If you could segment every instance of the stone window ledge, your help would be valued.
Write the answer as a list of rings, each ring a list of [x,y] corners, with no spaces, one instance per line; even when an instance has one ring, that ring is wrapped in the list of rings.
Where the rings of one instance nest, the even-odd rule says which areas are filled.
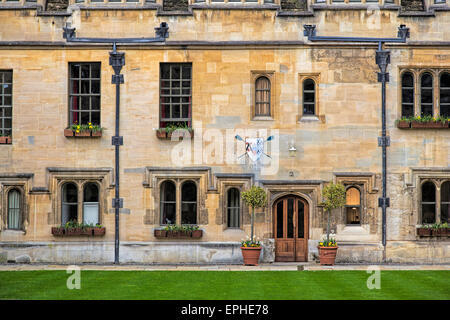
[[[325,123],[325,116],[323,115],[299,115],[297,119],[297,123]]]
[[[25,231],[21,230],[7,229],[3,230],[1,232],[4,237],[8,237],[9,236],[11,237],[24,235],[26,234]]]
[[[273,117],[269,116],[255,116],[257,117],[253,117],[252,120],[253,121],[274,121]]]

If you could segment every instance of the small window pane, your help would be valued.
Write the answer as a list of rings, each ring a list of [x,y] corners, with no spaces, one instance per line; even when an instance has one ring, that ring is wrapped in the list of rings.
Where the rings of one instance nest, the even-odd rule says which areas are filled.
[[[78,194],[77,187],[73,184],[69,183],[65,185],[63,189],[63,202],[72,203],[77,203],[78,199]]]
[[[277,204],[277,212],[276,210],[277,218],[277,238],[284,238],[283,220],[283,205],[284,201],[279,201]]]
[[[197,214],[197,188],[195,182],[184,182],[181,188],[182,205],[181,206],[181,224],[197,224],[196,218]]]
[[[240,195],[239,190],[235,188],[232,188],[228,190],[227,195],[227,203],[228,223],[228,227],[233,228],[238,228],[240,223],[239,221],[240,213]]]
[[[305,231],[304,228],[305,228],[304,221],[304,213],[305,215],[304,208],[304,204],[302,201],[298,200],[297,202],[298,208],[298,238],[304,238]]]
[[[161,224],[175,224],[176,220],[176,191],[175,184],[170,181],[164,181],[161,185],[161,192],[160,196]]]
[[[270,105],[271,91],[271,87],[270,80],[266,77],[262,76],[257,79],[255,83],[255,116],[270,116]]]
[[[293,238],[294,236],[294,199],[290,198],[289,198],[287,202],[287,238]]]
[[[62,191],[62,215],[61,220],[63,225],[70,221],[78,221],[78,191],[76,186],[72,183],[68,183],[63,186]]]
[[[450,202],[450,181],[446,181],[448,182],[444,182],[441,186],[441,201],[444,202]]]
[[[94,183],[87,183],[84,187],[84,202],[99,202],[99,191],[97,185]]]
[[[435,185],[431,182],[425,182],[422,186],[422,202],[434,202],[436,201],[435,192]]]
[[[315,113],[315,82],[311,79],[307,79],[303,81],[303,114],[306,115],[314,115]]]
[[[8,229],[20,229],[21,225],[21,217],[20,213],[21,209],[20,198],[20,192],[17,190],[11,190],[8,194]]]

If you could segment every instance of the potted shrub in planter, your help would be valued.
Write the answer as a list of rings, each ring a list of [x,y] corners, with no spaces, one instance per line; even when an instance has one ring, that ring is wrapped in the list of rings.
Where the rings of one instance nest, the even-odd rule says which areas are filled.
[[[255,208],[259,208],[265,206],[267,202],[267,197],[266,193],[262,187],[256,186],[252,186],[249,190],[242,192],[241,198],[245,204],[251,207],[251,235],[250,239],[245,240],[241,241],[241,250],[243,257],[244,265],[258,265],[258,261],[260,256],[261,248],[261,244],[259,240],[255,238],[254,231],[254,212]]]
[[[324,208],[328,215],[327,224],[327,232],[325,241],[320,242],[318,247],[319,251],[319,257],[321,265],[334,265],[337,252],[338,248],[336,241],[330,237],[330,220],[331,210],[341,208],[345,205],[345,200],[346,194],[345,187],[341,184],[337,184],[331,183],[323,189],[322,194],[324,200],[322,204]]]

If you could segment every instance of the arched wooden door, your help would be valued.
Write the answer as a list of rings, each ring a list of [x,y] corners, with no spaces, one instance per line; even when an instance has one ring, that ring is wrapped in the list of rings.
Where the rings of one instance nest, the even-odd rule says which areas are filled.
[[[275,249],[275,261],[307,261],[308,247],[308,218],[309,214],[308,203],[299,197],[293,196],[287,196],[276,201],[273,207],[274,227]]]

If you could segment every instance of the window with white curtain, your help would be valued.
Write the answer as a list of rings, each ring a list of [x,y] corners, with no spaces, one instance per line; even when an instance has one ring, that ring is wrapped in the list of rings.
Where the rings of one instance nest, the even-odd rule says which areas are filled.
[[[21,194],[17,189],[13,189],[8,192],[8,217],[7,221],[8,229],[21,229]]]

